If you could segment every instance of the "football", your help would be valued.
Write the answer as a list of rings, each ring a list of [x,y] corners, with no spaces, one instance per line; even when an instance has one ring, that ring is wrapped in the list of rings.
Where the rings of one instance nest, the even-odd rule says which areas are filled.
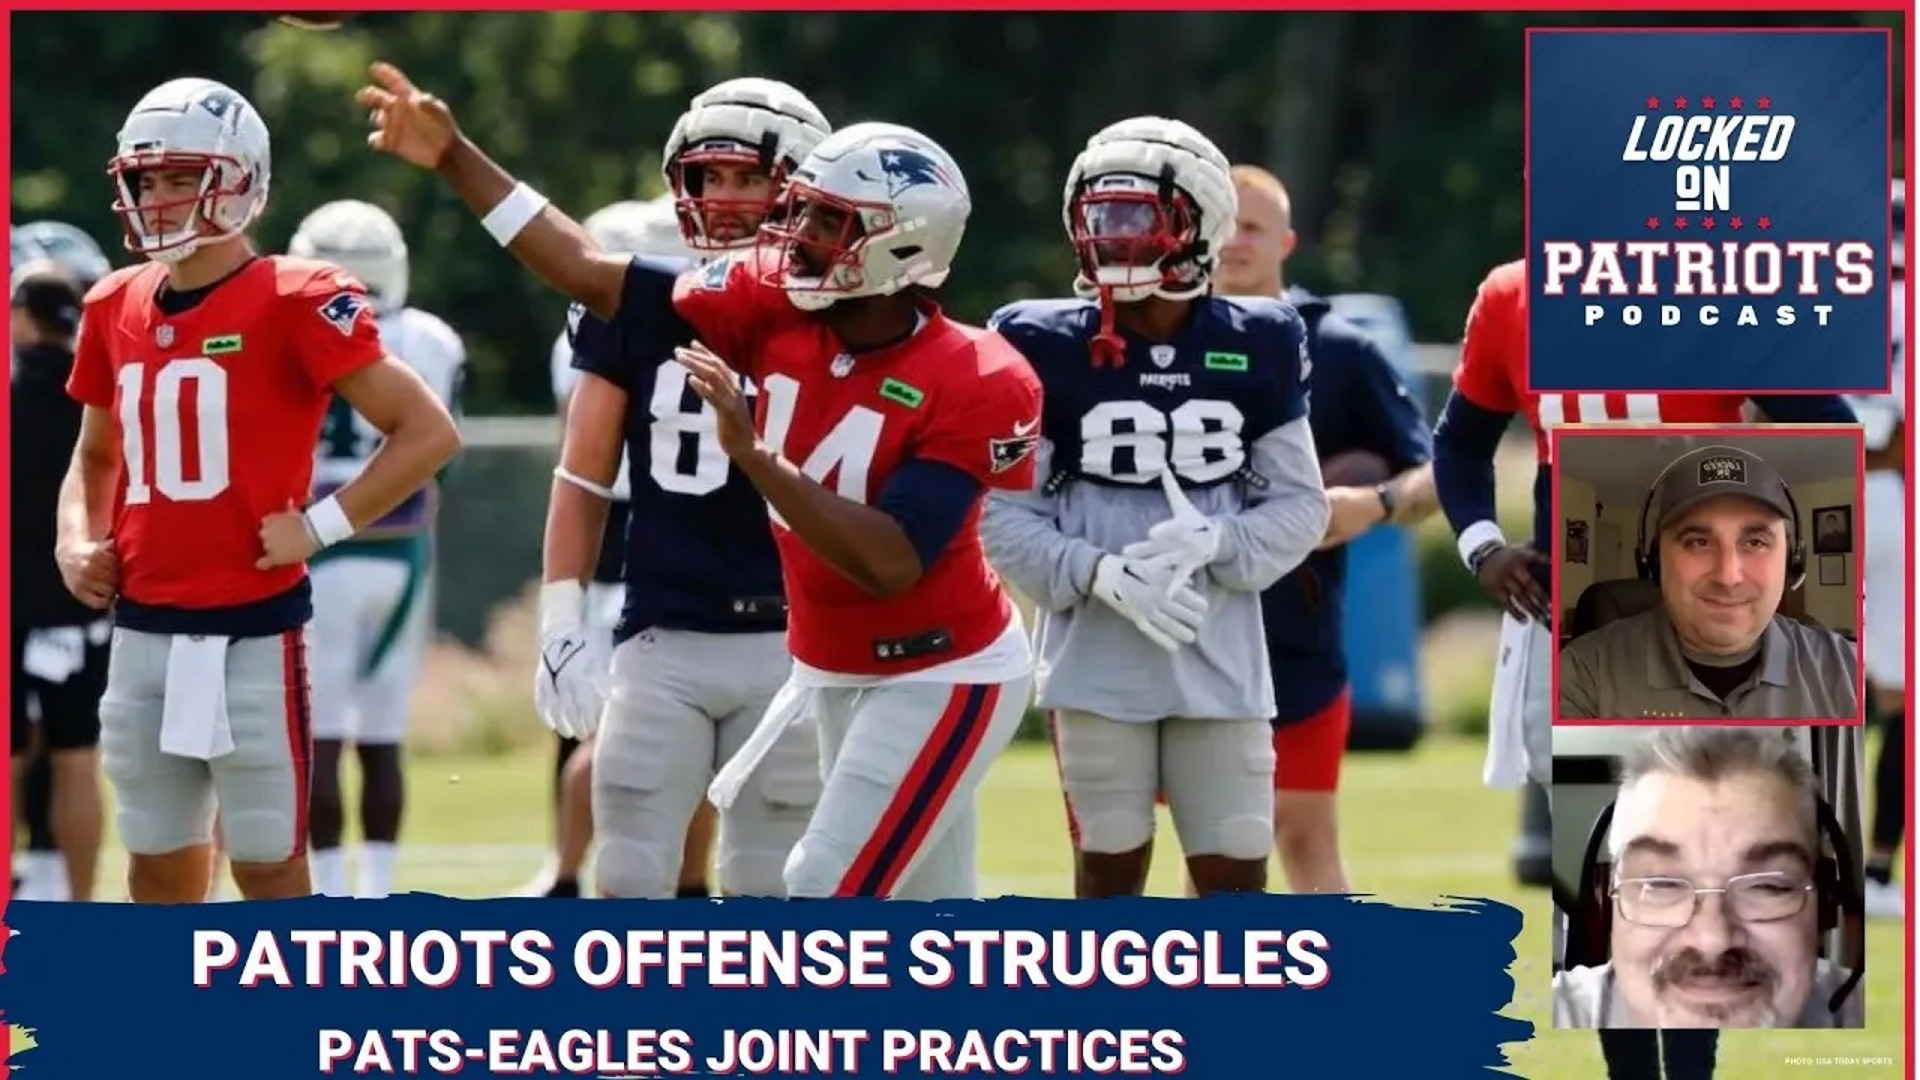
[[[332,30],[337,29],[356,15],[352,12],[293,12],[276,14],[277,20],[287,25],[306,30]]]
[[[1336,454],[1322,463],[1323,483],[1326,487],[1345,486],[1369,487],[1389,480],[1392,474],[1389,465],[1383,457],[1370,451],[1354,450]]]

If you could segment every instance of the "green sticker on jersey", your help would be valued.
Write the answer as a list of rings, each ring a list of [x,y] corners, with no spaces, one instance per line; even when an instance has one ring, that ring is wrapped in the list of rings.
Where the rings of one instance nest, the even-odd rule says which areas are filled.
[[[895,378],[889,377],[882,382],[879,394],[884,398],[911,408],[917,408],[924,399],[924,393],[918,389]]]
[[[1248,370],[1248,356],[1242,353],[1222,352],[1207,352],[1204,358],[1204,365],[1207,369],[1216,370],[1243,371]]]
[[[242,348],[242,335],[225,335],[204,339],[201,350],[204,355],[211,356],[239,352]]]

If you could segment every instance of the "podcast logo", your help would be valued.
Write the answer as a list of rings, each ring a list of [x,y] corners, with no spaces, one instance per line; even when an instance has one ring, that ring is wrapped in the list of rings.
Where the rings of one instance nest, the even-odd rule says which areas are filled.
[[[1879,33],[1731,32],[1535,32],[1529,36],[1529,385],[1534,392],[1614,390],[1867,390],[1887,387],[1890,322],[1886,273],[1889,232],[1886,34]]]

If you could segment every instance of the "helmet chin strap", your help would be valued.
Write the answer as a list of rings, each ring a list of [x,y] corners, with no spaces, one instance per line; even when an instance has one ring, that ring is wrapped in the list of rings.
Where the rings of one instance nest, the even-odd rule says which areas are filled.
[[[1092,365],[1096,369],[1109,365],[1117,369],[1125,365],[1125,342],[1116,330],[1116,306],[1111,285],[1098,288],[1100,315],[1100,326],[1091,343],[1090,350]]]

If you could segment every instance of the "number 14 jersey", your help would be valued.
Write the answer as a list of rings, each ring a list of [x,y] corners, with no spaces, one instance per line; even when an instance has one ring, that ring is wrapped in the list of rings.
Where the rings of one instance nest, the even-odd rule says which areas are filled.
[[[331,265],[295,257],[258,257],[208,289],[186,310],[164,311],[158,298],[167,270],[157,262],[121,269],[98,282],[86,298],[68,394],[85,405],[111,411],[121,460],[111,532],[121,564],[120,597],[137,605],[198,611],[239,607],[278,596],[301,584],[307,570],[299,564],[259,571],[260,525],[267,514],[308,503],[320,426],[336,381],[381,359],[384,351],[369,301],[358,281]]]

